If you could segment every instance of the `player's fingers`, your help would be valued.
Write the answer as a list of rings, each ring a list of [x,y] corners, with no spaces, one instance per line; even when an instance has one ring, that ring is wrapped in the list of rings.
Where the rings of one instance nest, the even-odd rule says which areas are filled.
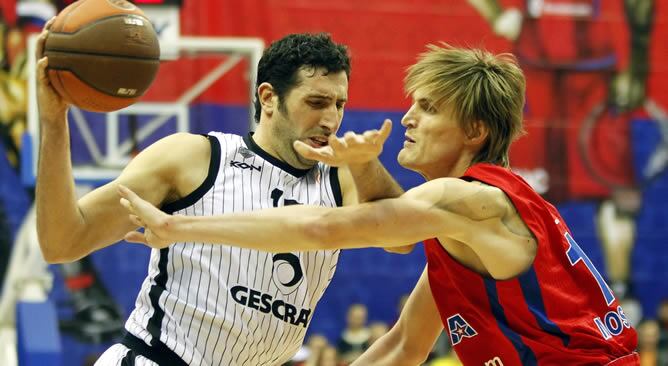
[[[327,146],[320,148],[314,148],[308,145],[301,142],[295,142],[293,145],[298,153],[305,158],[312,160],[316,160],[322,162],[326,164],[330,164],[332,163],[331,159],[333,155],[332,147]]]
[[[329,146],[335,151],[339,150],[344,149],[348,146],[344,138],[337,138],[336,136],[332,135],[331,135],[328,142]]]
[[[54,16],[48,20],[45,25],[43,29],[48,30],[49,30],[55,21],[56,20],[56,16]]]
[[[133,232],[128,232],[124,237],[125,241],[133,243],[148,244],[147,242],[144,234],[136,231],[131,231]]]
[[[49,32],[47,27],[49,24],[48,22],[47,24],[41,32],[38,37],[35,52],[36,58],[38,59],[42,58],[46,40],[49,36]]]
[[[358,143],[361,141],[357,138],[359,137],[356,133],[352,131],[347,131],[349,132],[344,133],[343,139],[345,143],[349,145],[357,143]]]
[[[375,141],[376,139],[379,135],[379,131],[377,130],[366,130],[362,135],[365,141]]]
[[[135,212],[131,202],[125,198],[121,198],[120,200],[120,204],[130,213],[134,214]]]
[[[129,201],[135,206],[142,203],[144,200],[140,197],[133,191],[125,186],[119,183],[118,187],[118,191],[121,196],[125,198]]]
[[[392,121],[389,119],[385,119],[381,128],[379,132],[379,134],[377,142],[383,144],[389,136],[391,132],[392,128]]]
[[[46,75],[46,69],[48,66],[48,58],[46,57],[42,57],[44,58],[39,59],[37,63],[37,79],[41,81],[48,80],[47,76]]]
[[[312,147],[307,144],[300,141],[295,141],[293,144],[294,149],[302,156],[308,159],[313,159],[318,155],[316,149]]]
[[[129,216],[131,222],[136,225],[141,227],[145,227],[145,224],[137,215],[131,214]]]

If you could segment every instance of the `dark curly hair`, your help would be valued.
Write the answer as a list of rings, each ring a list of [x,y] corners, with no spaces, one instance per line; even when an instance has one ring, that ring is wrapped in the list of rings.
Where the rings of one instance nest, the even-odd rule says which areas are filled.
[[[329,72],[336,72],[345,71],[349,79],[351,69],[349,57],[346,46],[334,43],[329,34],[323,33],[313,34],[304,33],[288,35],[272,43],[264,52],[259,62],[254,104],[255,110],[255,120],[259,123],[261,108],[257,89],[261,83],[266,82],[271,84],[279,99],[279,108],[282,108],[282,101],[284,97],[297,83],[298,70],[303,67],[325,68]]]

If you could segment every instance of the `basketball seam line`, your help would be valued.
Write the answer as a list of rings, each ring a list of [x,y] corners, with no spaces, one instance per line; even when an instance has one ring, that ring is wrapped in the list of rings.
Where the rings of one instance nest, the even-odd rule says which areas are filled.
[[[137,60],[152,61],[159,61],[160,59],[159,57],[155,58],[149,57],[140,57],[129,55],[117,55],[100,53],[86,52],[64,49],[46,49],[45,52],[64,53],[93,56],[102,56],[116,58],[125,58]]]
[[[131,14],[118,14],[102,18],[95,19],[89,23],[84,25],[78,29],[72,32],[57,31],[51,31],[52,33],[69,34],[67,35],[75,34],[83,30],[93,26],[98,22],[101,21],[114,18],[132,16],[143,18],[145,20],[150,24],[153,29],[153,25],[149,19],[144,16],[137,14]],[[71,15],[72,11],[67,16],[68,19]],[[65,23],[67,19],[65,19],[63,26],[64,28]]]
[[[75,71],[67,69],[51,69],[53,70],[66,71],[70,72],[77,77],[77,79],[87,86],[107,96],[115,98],[126,99],[137,99],[145,94],[148,88],[140,95],[128,96],[119,95],[115,94],[111,94],[91,84],[87,81],[81,78]],[[59,73],[56,73],[63,86],[63,89],[65,89],[65,84],[62,80]],[[70,96],[70,100],[74,101],[74,99]],[[65,91],[69,96],[70,94],[66,91]]]

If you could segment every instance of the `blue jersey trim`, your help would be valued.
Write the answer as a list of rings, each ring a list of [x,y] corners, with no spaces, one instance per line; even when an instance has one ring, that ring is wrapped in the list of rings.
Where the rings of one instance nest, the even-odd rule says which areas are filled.
[[[497,324],[502,332],[515,348],[523,366],[532,366],[537,365],[537,360],[533,351],[525,344],[523,342],[519,334],[510,328],[504,310],[499,301],[495,280],[490,279],[484,279],[485,286],[490,304],[491,310],[497,322]]]
[[[564,346],[567,347],[570,341],[570,336],[566,334],[552,321],[548,318],[545,309],[545,307],[536,273],[533,265],[529,270],[518,278],[527,305],[529,309],[534,316],[539,326],[547,333],[560,338]]]

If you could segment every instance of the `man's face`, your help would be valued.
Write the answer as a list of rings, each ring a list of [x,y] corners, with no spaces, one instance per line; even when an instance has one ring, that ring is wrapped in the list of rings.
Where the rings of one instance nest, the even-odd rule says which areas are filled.
[[[326,146],[328,136],[336,133],[340,126],[342,120],[348,92],[348,79],[345,71],[327,73],[325,69],[302,68],[298,72],[298,84],[288,91],[281,102],[282,106],[276,110],[274,121],[272,121],[272,133],[274,137],[275,149],[280,158],[296,168],[305,169],[312,166],[317,162],[303,158],[293,149],[293,142],[299,140],[313,147],[319,147]]]
[[[402,119],[401,123],[406,129],[404,146],[398,155],[398,162],[404,167],[422,174],[425,178],[430,179],[447,176],[451,172],[461,155],[466,137],[464,131],[450,115],[448,108],[434,106],[433,101],[423,90],[417,89],[413,95],[413,104],[409,110]]]

